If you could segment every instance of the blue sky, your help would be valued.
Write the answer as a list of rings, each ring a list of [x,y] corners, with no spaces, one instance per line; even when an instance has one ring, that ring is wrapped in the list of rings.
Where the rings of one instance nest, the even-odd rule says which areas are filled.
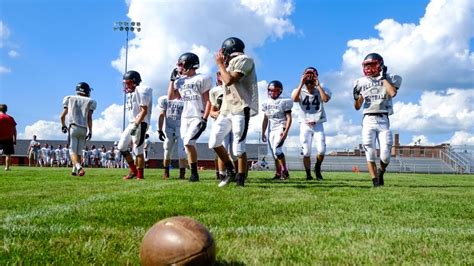
[[[260,103],[266,98],[265,87],[268,81],[278,79],[284,83],[284,96],[289,96],[305,67],[314,66],[319,69],[321,83],[333,91],[333,99],[325,106],[329,119],[325,125],[329,150],[353,149],[360,141],[360,125],[362,114],[352,108],[352,81],[361,75],[360,62],[367,53],[375,51],[383,55],[390,72],[403,76],[402,88],[395,99],[395,113],[391,118],[392,129],[400,134],[402,144],[409,144],[420,138],[423,144],[445,143],[474,145],[474,55],[473,51],[474,23],[474,2],[467,0],[421,0],[351,1],[347,0],[291,1],[224,0],[220,1],[202,0],[153,1],[77,0],[66,1],[52,0],[0,0],[0,102],[9,104],[9,113],[17,119],[20,138],[30,138],[34,133],[41,139],[65,139],[60,130],[59,118],[63,96],[74,93],[75,84],[86,80],[94,89],[91,96],[98,101],[98,108],[94,115],[94,139],[118,140],[122,124],[122,98],[121,78],[124,67],[125,32],[113,32],[113,22],[123,20],[142,21],[142,30],[138,35],[130,34],[128,68],[140,71],[145,84],[154,88],[154,103],[165,91],[169,73],[181,53],[191,51],[199,55],[201,62],[201,72],[213,75],[215,68],[213,56],[224,39],[230,36],[240,37],[247,44],[246,52],[256,58],[257,72],[261,92]],[[252,132],[248,142],[257,142],[257,133],[261,126],[262,116],[257,116],[251,120]],[[298,147],[297,127],[295,122],[286,145]],[[157,112],[155,107],[150,131],[156,131]],[[209,132],[200,139],[206,142]],[[157,141],[157,135],[152,133],[152,140]]]

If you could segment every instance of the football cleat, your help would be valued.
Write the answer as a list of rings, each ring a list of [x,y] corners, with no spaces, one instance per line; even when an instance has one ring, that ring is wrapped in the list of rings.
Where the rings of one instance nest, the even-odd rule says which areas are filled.
[[[384,175],[385,171],[382,171],[379,167],[377,170],[377,174],[378,182],[380,186],[384,186]]]
[[[229,171],[226,177],[219,183],[218,187],[223,187],[232,182],[235,181],[235,174],[232,169],[231,174]]]
[[[276,174],[275,175],[272,179],[273,180],[280,180],[281,178],[281,176]]]
[[[279,179],[284,180],[288,180],[290,176],[289,177],[289,172],[287,171],[283,171],[282,174],[281,178]]]
[[[372,179],[373,185],[373,187],[379,187],[380,186],[378,178],[377,177]]]
[[[198,182],[199,180],[199,176],[197,175],[192,174],[189,179],[190,182]]]
[[[306,176],[306,180],[309,181],[314,179],[311,175],[307,175],[309,176]]]
[[[129,180],[134,178],[138,175],[137,174],[133,172],[128,172],[130,173],[122,178],[125,180]]]
[[[245,184],[245,174],[239,174],[241,173],[237,174],[236,179],[236,185],[238,186],[242,186],[242,188]]]

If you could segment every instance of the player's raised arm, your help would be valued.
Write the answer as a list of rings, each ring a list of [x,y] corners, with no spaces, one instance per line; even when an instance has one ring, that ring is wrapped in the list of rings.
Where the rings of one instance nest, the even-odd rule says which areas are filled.
[[[171,73],[170,77],[170,81],[168,87],[168,100],[172,100],[175,99],[180,98],[180,96],[179,91],[175,89],[175,82],[178,78],[179,80],[179,73],[177,69],[178,68],[174,68]]]
[[[300,94],[301,90],[305,84],[306,76],[304,72],[301,77],[300,82],[298,86],[295,90],[293,90],[291,97],[294,102],[299,102],[300,100]]]

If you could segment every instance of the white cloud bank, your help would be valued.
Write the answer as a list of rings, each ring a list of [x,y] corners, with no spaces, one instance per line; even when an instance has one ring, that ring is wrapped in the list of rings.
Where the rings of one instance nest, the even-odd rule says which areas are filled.
[[[422,139],[422,143],[437,144],[445,141],[454,144],[474,144],[473,121],[474,54],[470,49],[470,41],[474,36],[474,0],[432,0],[427,6],[425,15],[420,19],[418,24],[403,24],[391,19],[386,19],[374,26],[379,36],[363,39],[348,40],[348,49],[342,56],[343,60],[342,69],[336,73],[321,73],[321,81],[330,88],[334,88],[332,99],[326,106],[329,121],[325,124],[328,150],[355,148],[360,141],[360,127],[361,113],[354,110],[352,100],[352,81],[361,75],[361,61],[367,53],[378,52],[383,55],[390,72],[400,74],[403,78],[402,87],[394,101],[395,114],[391,117],[392,129],[403,135],[410,136],[408,142]],[[165,94],[168,74],[181,53],[191,51],[199,55],[201,62],[200,72],[213,75],[214,61],[213,56],[225,38],[236,35],[246,42],[246,52],[259,60],[253,49],[262,46],[268,39],[278,39],[296,31],[289,17],[295,9],[293,1],[274,0],[266,1],[243,0],[239,2],[229,0],[209,1],[163,1],[130,0],[129,19],[142,21],[142,31],[130,41],[128,67],[140,71],[145,84],[154,87],[155,97]],[[95,138],[118,140],[121,131],[122,106],[112,104],[94,122]],[[256,142],[262,121],[261,114],[251,120],[250,140]],[[298,126],[294,123],[287,142],[289,146],[297,146]],[[111,63],[121,73],[125,60],[125,49],[121,49],[119,58]],[[36,133],[45,126],[43,120],[27,128],[27,133]],[[259,85],[262,102],[267,81],[260,81]],[[152,118],[153,131],[156,130],[157,111],[155,107]],[[205,141],[209,133],[208,129],[200,141]],[[432,138],[441,139],[435,142]],[[157,139],[154,133],[152,139]]]
[[[340,89],[334,91],[333,100],[328,105],[329,126],[338,129],[336,139],[341,135],[353,136],[346,128],[360,125],[361,114],[354,115],[352,95],[352,81],[362,75],[361,62],[365,55],[372,52],[378,52],[383,56],[390,73],[400,74],[403,78],[402,86],[394,101],[394,114],[391,118],[391,128],[405,136],[424,136],[424,143],[436,144],[447,141],[440,136],[449,135],[453,136],[449,141],[460,143],[469,143],[473,134],[474,122],[473,92],[474,84],[474,53],[470,49],[470,42],[474,35],[474,2],[469,0],[432,0],[427,6],[425,15],[420,19],[418,24],[402,24],[392,19],[385,19],[375,26],[379,36],[365,39],[356,39],[348,41],[348,48],[343,56],[343,65],[340,72],[330,73],[325,76],[330,87]],[[347,121],[334,121],[334,117],[341,117],[342,114]],[[355,146],[361,139],[357,139],[351,146]],[[439,141],[432,141],[428,138],[437,138]],[[357,121],[355,125],[352,120]]]

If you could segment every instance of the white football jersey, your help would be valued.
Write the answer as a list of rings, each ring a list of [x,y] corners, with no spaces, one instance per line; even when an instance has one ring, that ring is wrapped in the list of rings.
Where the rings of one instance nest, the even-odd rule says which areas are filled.
[[[219,110],[221,107],[223,99],[224,87],[222,86],[216,86],[212,88],[209,93],[209,99],[212,106],[216,106]]]
[[[206,76],[201,74],[197,74],[191,77],[183,76],[176,80],[174,84],[176,90],[178,90],[184,105],[182,116],[184,118],[202,117],[204,113],[204,104],[202,94],[210,90],[211,86],[211,77]]]
[[[300,114],[300,122],[324,123],[328,120],[325,113],[324,106],[321,96],[318,89],[314,87],[313,93],[310,93],[307,89],[305,85],[301,90],[299,95],[300,99],[299,104],[301,113]],[[330,99],[332,94],[329,89],[324,88],[324,90]]]
[[[68,112],[66,120],[68,124],[74,124],[77,126],[87,128],[87,115],[89,111],[94,111],[97,105],[96,101],[88,97],[83,96],[79,95],[72,95],[70,96],[66,96],[63,100],[63,106],[68,108]]]
[[[57,160],[59,160],[63,158],[62,155],[62,148],[58,148],[54,150],[55,154]]]
[[[374,113],[382,113],[390,115],[393,114],[393,109],[392,98],[388,94],[386,88],[384,87],[380,78],[363,77],[358,79],[354,82],[354,88],[359,89],[361,94],[364,98],[363,109],[363,114]],[[387,75],[387,81],[394,85],[397,89],[401,87],[402,78],[397,75]]]
[[[33,151],[37,151],[40,150],[41,147],[40,142],[33,140],[31,140],[30,143],[30,145]]]
[[[228,72],[237,72],[242,74],[243,76],[240,80],[228,86],[224,86],[225,90],[221,109],[221,113],[224,114],[232,113],[232,114],[241,112],[246,107],[250,107],[250,116],[254,116],[258,114],[259,103],[258,102],[258,93],[257,78],[255,68],[254,60],[246,55],[242,54],[235,57],[230,60],[227,69]]]
[[[153,90],[147,87],[137,86],[134,92],[128,93],[126,95],[126,107],[128,111],[129,117],[129,123],[134,122],[136,117],[140,114],[140,106],[146,106],[148,107],[146,116],[144,117],[143,122],[150,124],[150,121],[152,109],[152,94]]]
[[[159,112],[165,112],[165,120],[164,122],[166,127],[170,127],[175,128],[180,126],[181,121],[181,117],[183,110],[184,106],[184,102],[180,99],[178,99],[168,100],[167,96],[161,96],[158,100],[158,104]]]
[[[269,127],[271,131],[278,128],[285,127],[287,122],[286,113],[291,111],[293,104],[292,100],[288,98],[276,98],[278,99],[267,98],[269,99],[262,104],[262,110],[269,119]]]

